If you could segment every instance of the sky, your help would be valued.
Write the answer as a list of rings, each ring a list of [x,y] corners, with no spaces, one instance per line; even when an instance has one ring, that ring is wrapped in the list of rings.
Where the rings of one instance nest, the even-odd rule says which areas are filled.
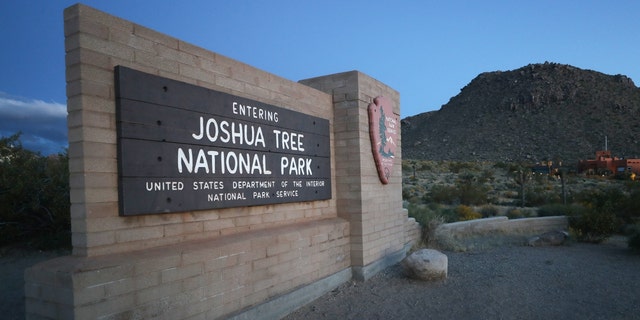
[[[164,0],[88,0],[81,3],[294,81],[356,69],[386,84],[401,93],[401,118],[439,109],[480,73],[512,70],[534,63],[554,62],[613,75],[620,74],[628,76],[638,85],[640,81],[640,0],[597,1],[591,0],[550,0],[416,1],[280,0],[261,1],[229,0],[168,1]],[[8,136],[20,130],[24,147],[46,154],[61,152],[67,145],[63,10],[78,1],[50,0],[2,0],[0,4],[0,71],[0,136]]]

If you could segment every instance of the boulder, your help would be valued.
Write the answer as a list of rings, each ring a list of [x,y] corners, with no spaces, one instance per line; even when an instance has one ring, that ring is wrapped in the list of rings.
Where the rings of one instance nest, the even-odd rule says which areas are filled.
[[[446,255],[434,249],[422,249],[412,253],[404,259],[401,263],[407,275],[412,278],[429,281],[442,279],[446,279],[448,267],[448,259]]]
[[[529,238],[528,243],[529,246],[549,246],[562,245],[568,237],[568,233],[564,231],[552,231],[542,234],[542,235]]]

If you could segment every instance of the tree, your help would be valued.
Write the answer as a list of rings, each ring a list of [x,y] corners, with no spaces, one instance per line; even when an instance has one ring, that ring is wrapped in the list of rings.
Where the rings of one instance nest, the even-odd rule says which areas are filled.
[[[560,167],[556,173],[555,174],[560,177],[561,185],[562,189],[562,193],[563,205],[567,205],[566,185],[565,178],[567,174],[568,170],[568,169],[564,167]]]
[[[40,244],[57,246],[60,240],[66,242],[70,237],[70,218],[68,157],[66,153],[47,157],[23,148],[20,139],[20,132],[8,137],[0,137],[0,245],[23,240],[45,239]]]
[[[514,182],[520,187],[519,193],[521,198],[521,207],[525,207],[526,202],[525,201],[525,194],[526,186],[531,179],[531,170],[522,166],[516,168],[516,170],[512,171],[513,177]]]

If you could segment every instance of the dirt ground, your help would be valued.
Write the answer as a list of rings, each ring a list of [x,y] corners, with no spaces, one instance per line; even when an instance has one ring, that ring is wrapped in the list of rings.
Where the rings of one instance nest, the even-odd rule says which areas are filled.
[[[448,257],[448,279],[432,283],[409,279],[404,276],[401,265],[393,265],[366,282],[348,282],[285,318],[289,320],[300,319],[640,319],[640,255],[629,250],[624,243],[611,242],[603,244],[572,243],[556,247],[532,247],[509,245],[469,252],[444,252]]]
[[[436,282],[424,282],[406,278],[400,265],[391,266],[365,282],[349,281],[285,318],[289,320],[300,319],[552,319],[640,319],[640,254],[631,252],[621,240],[598,245],[575,243],[554,247],[530,247],[515,245],[508,245],[465,252],[444,252],[448,257],[448,279]],[[0,249],[0,282],[3,288],[0,303],[0,313],[2,319],[24,319],[24,270],[31,265],[68,253],[63,251],[55,252],[43,252],[24,249]]]

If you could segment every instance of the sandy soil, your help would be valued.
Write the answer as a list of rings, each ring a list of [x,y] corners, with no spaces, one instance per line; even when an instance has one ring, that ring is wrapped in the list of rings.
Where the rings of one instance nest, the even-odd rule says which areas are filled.
[[[406,278],[400,265],[391,266],[366,282],[348,282],[290,315],[287,319],[508,319],[640,319],[640,255],[633,253],[623,244],[611,242],[599,245],[576,243],[555,247],[530,247],[510,245],[470,252],[444,252],[448,257],[448,279],[430,283]]]
[[[597,245],[577,243],[556,247],[530,247],[509,245],[466,252],[444,252],[449,258],[448,279],[436,282],[423,282],[406,278],[400,265],[391,266],[366,282],[348,282],[290,315],[286,319],[488,319],[640,319],[640,254],[631,252],[621,241]],[[0,313],[2,319],[24,319],[24,286],[23,273],[26,268],[41,261],[68,254],[68,252],[43,252],[24,249],[0,249],[0,282],[3,288],[0,303]]]

